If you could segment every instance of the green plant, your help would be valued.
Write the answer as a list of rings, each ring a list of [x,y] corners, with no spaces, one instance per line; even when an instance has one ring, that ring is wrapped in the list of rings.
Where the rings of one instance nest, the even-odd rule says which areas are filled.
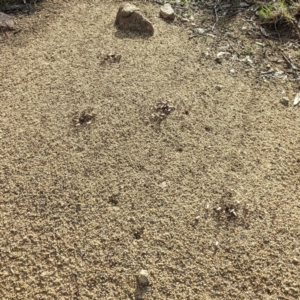
[[[254,53],[254,50],[252,46],[248,45],[245,47],[247,53],[252,54]]]
[[[298,30],[297,26],[298,20],[296,1],[294,2],[291,0],[279,0],[274,2],[270,2],[261,6],[258,12],[259,17],[261,18],[261,25],[268,31],[275,33],[278,37],[289,36],[298,37]]]
[[[260,9],[258,10],[258,14],[260,18],[264,20],[269,19],[277,18],[279,16],[284,18],[289,21],[292,21],[293,19],[292,15],[289,12],[290,6],[291,8],[291,4],[289,1],[285,0],[281,0],[274,3],[275,2],[270,2],[266,4],[261,5]]]
[[[261,19],[265,19],[269,18],[272,12],[274,5],[273,7],[273,3],[269,2],[271,3],[265,4],[267,5],[262,5],[258,11],[258,14]]]

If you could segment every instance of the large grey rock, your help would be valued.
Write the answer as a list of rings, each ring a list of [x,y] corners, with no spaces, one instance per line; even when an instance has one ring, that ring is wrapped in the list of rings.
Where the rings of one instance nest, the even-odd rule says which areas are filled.
[[[160,9],[160,16],[165,19],[170,20],[172,20],[172,22],[175,18],[175,13],[173,9],[169,3],[167,3],[163,5]]]
[[[121,30],[126,30],[135,31],[141,33],[145,33],[151,35],[155,34],[154,33],[154,28],[152,23],[141,14],[138,10],[138,8],[131,4],[127,3],[120,7],[116,18],[115,25]]]
[[[0,12],[0,30],[10,30],[14,28],[15,22],[12,17],[2,12]]]

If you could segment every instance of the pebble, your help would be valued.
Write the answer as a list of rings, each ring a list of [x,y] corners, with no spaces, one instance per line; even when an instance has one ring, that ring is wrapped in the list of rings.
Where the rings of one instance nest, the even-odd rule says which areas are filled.
[[[149,277],[147,270],[141,270],[138,275],[137,280],[138,278],[138,283],[142,286],[147,286],[149,285],[149,281],[148,277]]]
[[[165,19],[172,20],[172,22],[175,18],[175,13],[173,9],[169,3],[167,3],[163,5],[160,9],[160,16]]]
[[[196,34],[204,34],[205,33],[205,29],[201,28],[195,28],[194,31]]]
[[[280,101],[282,105],[283,105],[287,107],[288,107],[289,103],[289,98],[287,97],[283,97]]]
[[[217,91],[220,91],[222,89],[222,85],[217,85],[216,87]]]
[[[299,264],[299,260],[295,257],[293,259],[293,263],[298,265]]]
[[[136,6],[129,3],[126,3],[126,5],[124,5],[122,12],[122,17],[126,18],[127,17],[128,17],[134,12],[139,10]]]

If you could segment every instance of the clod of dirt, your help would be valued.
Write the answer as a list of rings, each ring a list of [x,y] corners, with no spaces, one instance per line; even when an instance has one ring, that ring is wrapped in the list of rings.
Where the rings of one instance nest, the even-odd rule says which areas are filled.
[[[172,7],[169,3],[167,3],[163,5],[160,9],[160,16],[165,19],[168,20],[169,20],[173,21],[175,18],[175,13]]]
[[[2,12],[0,12],[0,30],[12,30],[14,28],[15,22],[12,17]]]
[[[152,23],[147,19],[139,12],[138,12],[136,7],[128,3],[126,3],[119,8],[116,19],[115,24],[120,30],[128,30],[137,32],[142,34],[146,34],[153,35],[154,33],[154,28]]]
[[[149,277],[147,270],[141,270],[138,275],[137,280],[139,285],[143,286],[147,286],[149,285],[149,281],[148,277]]]

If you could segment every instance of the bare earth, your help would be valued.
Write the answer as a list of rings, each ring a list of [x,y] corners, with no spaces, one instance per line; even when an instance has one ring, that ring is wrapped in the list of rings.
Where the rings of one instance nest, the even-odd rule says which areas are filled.
[[[300,162],[299,107],[284,107],[279,101],[285,94],[292,99],[296,90],[289,84],[266,83],[236,69],[236,74],[229,74],[232,66],[205,59],[206,40],[188,38],[186,30],[157,18],[158,7],[146,2],[135,2],[155,25],[155,35],[149,39],[119,32],[113,25],[120,2],[111,0],[77,1],[70,3],[61,0],[45,2],[41,12],[20,18],[19,24],[24,30],[18,34],[1,35],[0,130],[0,299],[106,299],[299,299],[300,235],[299,167]],[[143,269],[148,270],[150,285],[146,290],[137,288],[136,275]],[[171,108],[171,112],[160,120],[161,112],[159,105]],[[120,62],[116,61],[110,53],[121,56]]]

